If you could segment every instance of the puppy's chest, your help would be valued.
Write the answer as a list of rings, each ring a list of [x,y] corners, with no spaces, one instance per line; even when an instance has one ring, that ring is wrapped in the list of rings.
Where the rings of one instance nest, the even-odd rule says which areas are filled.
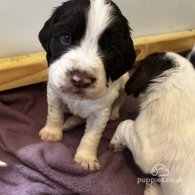
[[[105,105],[104,105],[98,101],[96,102],[97,101],[84,100],[80,100],[72,98],[69,98],[65,97],[64,99],[63,97],[63,101],[68,107],[68,108],[72,114],[77,115],[83,118],[88,118],[90,114],[91,114],[97,111],[102,110]]]
[[[69,110],[72,114],[77,115],[83,118],[88,118],[91,114],[103,111],[105,109],[111,109],[112,105],[115,100],[119,95],[120,84],[117,82],[110,86],[108,90],[104,96],[98,99],[94,100],[81,99],[77,97],[70,96],[66,94],[67,95],[61,96],[61,97],[65,105],[67,105]]]

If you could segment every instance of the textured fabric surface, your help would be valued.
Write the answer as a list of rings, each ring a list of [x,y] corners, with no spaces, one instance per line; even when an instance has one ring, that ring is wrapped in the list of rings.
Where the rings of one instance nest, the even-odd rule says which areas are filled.
[[[98,158],[102,167],[99,172],[91,173],[84,170],[78,165],[73,162],[74,155],[84,131],[84,126],[79,127],[71,131],[64,133],[64,138],[62,142],[51,143],[43,142],[39,138],[38,133],[40,129],[44,124],[46,120],[47,109],[46,98],[46,84],[36,85],[0,93],[0,159],[4,161],[8,164],[8,168],[0,168],[0,195],[55,195],[72,194],[95,195],[143,195],[144,184],[137,184],[137,178],[143,176],[139,169],[136,167],[131,154],[127,149],[124,152],[116,153],[111,152],[108,147],[111,138],[117,126],[120,121],[129,118],[133,119],[136,117],[137,103],[131,96],[127,98],[121,110],[121,116],[119,121],[109,122],[102,138],[98,151]]]

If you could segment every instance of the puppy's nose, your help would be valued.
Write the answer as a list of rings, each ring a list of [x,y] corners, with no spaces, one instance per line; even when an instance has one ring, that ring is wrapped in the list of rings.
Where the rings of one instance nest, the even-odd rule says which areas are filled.
[[[91,85],[96,81],[96,78],[93,77],[86,72],[76,71],[72,71],[71,74],[71,81],[74,86],[78,88],[87,88]]]

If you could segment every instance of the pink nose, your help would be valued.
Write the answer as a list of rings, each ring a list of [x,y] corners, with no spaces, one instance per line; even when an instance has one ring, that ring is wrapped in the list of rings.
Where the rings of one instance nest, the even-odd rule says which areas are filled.
[[[71,74],[71,81],[74,86],[78,88],[87,88],[91,85],[96,81],[96,78],[93,77],[88,74],[89,73],[77,71],[72,71]]]

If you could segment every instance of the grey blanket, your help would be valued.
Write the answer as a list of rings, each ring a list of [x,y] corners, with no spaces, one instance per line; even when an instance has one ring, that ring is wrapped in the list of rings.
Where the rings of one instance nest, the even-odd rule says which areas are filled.
[[[41,84],[10,91],[4,92],[0,94],[0,160],[5,161],[9,166],[5,168],[0,167],[0,195],[57,195],[72,194],[95,195],[139,195],[143,194],[144,184],[137,184],[137,177],[144,177],[135,164],[130,151],[126,150],[120,153],[113,153],[108,149],[109,142],[117,126],[120,121],[128,118],[132,118],[136,117],[137,103],[131,96],[127,98],[121,112],[121,116],[120,120],[113,122],[109,122],[102,139],[98,151],[98,156],[101,166],[101,171],[93,173],[86,171],[73,162],[74,155],[84,131],[84,126],[79,127],[69,132],[64,133],[64,138],[62,142],[52,143],[42,142],[38,135],[39,129],[45,124],[47,109],[45,84]]]

